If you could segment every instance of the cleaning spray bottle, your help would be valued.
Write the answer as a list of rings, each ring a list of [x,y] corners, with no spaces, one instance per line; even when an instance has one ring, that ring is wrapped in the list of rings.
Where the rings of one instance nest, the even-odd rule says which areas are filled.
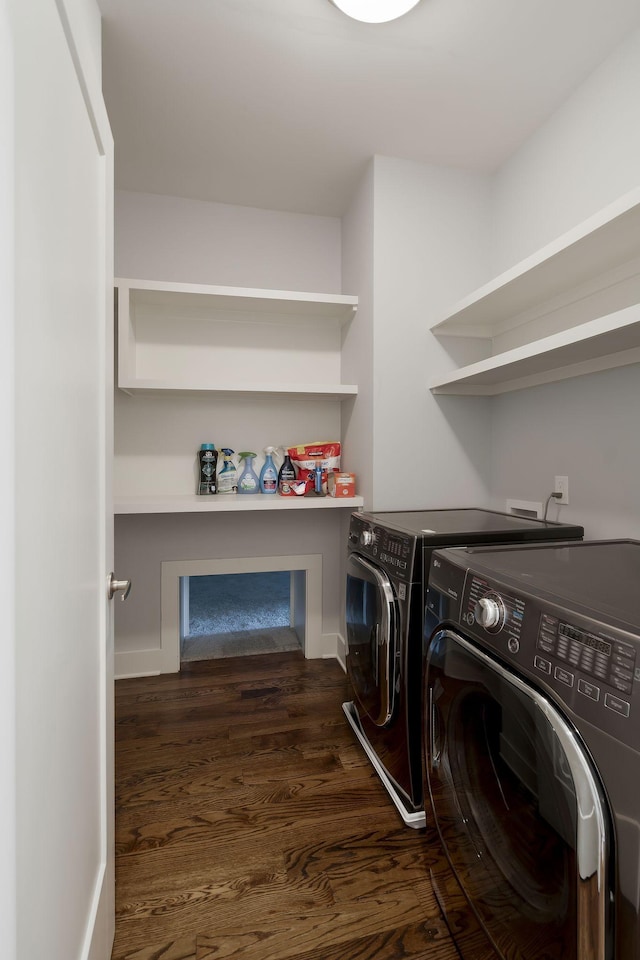
[[[239,458],[245,461],[245,465],[238,478],[238,494],[256,494],[260,492],[259,479],[253,468],[253,461],[257,454],[252,452],[240,452]]]
[[[237,478],[237,470],[232,458],[234,451],[229,448],[221,448],[221,452],[223,456],[223,465],[218,475],[218,494],[236,494],[238,489]]]
[[[268,446],[263,449],[266,457],[260,473],[259,483],[260,487],[260,492],[266,494],[274,494],[277,492],[278,472],[273,461],[272,456],[275,452],[274,446]]]
[[[295,481],[296,477],[294,468],[288,452],[286,448],[280,448],[283,450],[284,460],[278,474],[278,494],[282,496],[297,496],[291,486]]]

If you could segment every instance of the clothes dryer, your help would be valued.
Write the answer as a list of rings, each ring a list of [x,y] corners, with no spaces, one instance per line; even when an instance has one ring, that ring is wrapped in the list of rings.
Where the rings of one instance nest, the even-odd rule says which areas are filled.
[[[348,541],[346,602],[347,671],[353,695],[342,707],[358,739],[375,768],[406,825],[417,828],[425,826],[422,766],[422,683],[425,576],[432,551],[441,546],[485,543],[521,543],[582,538],[584,530],[581,526],[540,521],[487,510],[468,508],[402,512],[354,513],[351,518]]]
[[[432,556],[427,598],[428,622],[435,625],[427,647],[425,675],[425,772],[433,825],[449,866],[432,879],[445,916],[455,907],[451,931],[463,960],[629,960],[640,955],[640,542],[629,540],[435,551]]]

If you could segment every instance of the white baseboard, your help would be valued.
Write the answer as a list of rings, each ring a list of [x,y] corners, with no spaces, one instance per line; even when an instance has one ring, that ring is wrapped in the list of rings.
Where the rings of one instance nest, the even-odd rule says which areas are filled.
[[[307,659],[335,659],[337,655],[338,640],[339,638],[338,634],[332,633],[330,634],[322,634],[320,638],[320,643],[316,645],[315,649],[310,656],[308,652],[304,652]]]
[[[165,663],[166,659],[161,649],[152,649],[139,651],[119,652],[114,653],[114,674],[116,680],[152,676],[157,676],[164,673],[175,673],[174,669],[167,670]],[[345,670],[344,654],[345,644],[340,634],[321,634],[318,642],[314,644],[312,656],[306,654],[308,659],[337,658]]]
[[[126,652],[114,652],[114,676],[115,680],[148,676],[156,676],[162,673],[162,651],[158,649]]]
[[[81,955],[84,960],[110,960],[115,930],[115,912],[113,860],[107,869],[103,862],[96,881],[85,939]]]

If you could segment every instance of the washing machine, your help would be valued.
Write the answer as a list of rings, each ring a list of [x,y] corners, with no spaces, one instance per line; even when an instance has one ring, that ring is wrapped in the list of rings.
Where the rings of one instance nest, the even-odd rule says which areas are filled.
[[[425,824],[422,767],[422,714],[421,710],[425,587],[424,571],[429,569],[430,554],[438,546],[462,544],[529,542],[583,538],[582,526],[548,522],[474,508],[401,512],[355,513],[351,516],[348,540],[346,602],[346,666],[353,697],[342,705],[345,715],[406,825],[421,829]]]
[[[432,554],[427,597],[427,630],[432,627],[426,653],[424,683],[425,772],[430,809],[429,827],[441,848],[443,869],[432,871],[433,886],[463,960],[636,960],[640,955],[640,541],[619,540],[495,548],[446,549]]]

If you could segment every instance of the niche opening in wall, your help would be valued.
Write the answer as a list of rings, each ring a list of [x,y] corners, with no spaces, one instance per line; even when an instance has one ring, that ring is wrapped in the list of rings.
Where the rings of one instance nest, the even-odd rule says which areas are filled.
[[[328,655],[327,645],[322,635],[322,554],[262,557],[161,561],[161,648],[158,660],[161,673],[171,673],[180,671],[180,656],[181,638],[184,634],[181,607],[182,584],[185,577],[272,571],[284,571],[289,573],[290,581],[291,624],[294,628],[306,658],[312,658]]]
[[[296,620],[294,601],[295,592],[294,573],[290,571],[265,571],[260,572],[181,577],[181,662],[193,661],[297,650],[302,646],[295,627]]]

